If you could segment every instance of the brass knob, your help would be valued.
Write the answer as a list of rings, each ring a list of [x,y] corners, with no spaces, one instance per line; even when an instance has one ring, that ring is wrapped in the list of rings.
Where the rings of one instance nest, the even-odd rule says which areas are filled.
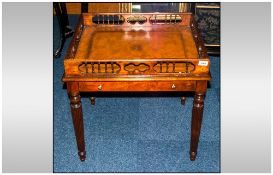
[[[103,86],[101,84],[98,86],[98,90],[102,90]]]
[[[176,88],[176,85],[174,84],[172,84],[171,88],[174,89]]]

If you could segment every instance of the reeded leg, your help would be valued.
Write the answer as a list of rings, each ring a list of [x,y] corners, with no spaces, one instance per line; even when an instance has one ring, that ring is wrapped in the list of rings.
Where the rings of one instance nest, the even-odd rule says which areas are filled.
[[[190,153],[190,160],[195,160],[197,152],[198,145],[200,133],[201,126],[203,113],[204,103],[204,93],[195,93],[193,105],[192,114],[191,134],[191,138]]]
[[[91,105],[95,105],[95,97],[90,97],[90,99]]]
[[[84,161],[86,157],[85,147],[84,136],[83,116],[82,111],[81,100],[79,92],[71,92],[69,93],[70,97],[70,100],[72,116],[74,128],[76,138],[77,142],[78,150],[78,154],[80,158],[81,161]]]
[[[186,97],[181,97],[181,104],[184,105],[185,105],[186,99]]]

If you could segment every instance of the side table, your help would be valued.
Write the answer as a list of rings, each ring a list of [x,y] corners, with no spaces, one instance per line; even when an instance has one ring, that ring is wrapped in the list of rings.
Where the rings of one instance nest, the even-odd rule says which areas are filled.
[[[211,78],[209,73],[210,61],[193,17],[192,13],[83,13],[79,21],[65,58],[64,63],[65,72],[62,79],[67,85],[67,90],[70,98],[71,110],[74,127],[80,160],[84,161],[86,156],[84,136],[83,117],[80,92],[97,92],[99,93],[108,92],[186,92],[190,91],[195,92],[192,111],[190,159],[194,161],[196,157],[203,114],[204,102],[204,98],[207,87],[207,83]]]

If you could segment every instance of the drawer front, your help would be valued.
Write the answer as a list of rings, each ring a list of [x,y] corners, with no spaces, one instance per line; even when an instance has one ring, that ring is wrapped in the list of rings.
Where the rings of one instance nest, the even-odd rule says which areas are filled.
[[[79,90],[83,92],[97,92],[102,91],[111,92],[115,91],[132,92],[137,91],[141,92],[150,91],[194,91],[196,86],[196,82],[194,81],[167,81],[149,82],[145,81],[139,82],[133,82],[129,81],[125,82],[121,82],[80,82],[79,85]]]

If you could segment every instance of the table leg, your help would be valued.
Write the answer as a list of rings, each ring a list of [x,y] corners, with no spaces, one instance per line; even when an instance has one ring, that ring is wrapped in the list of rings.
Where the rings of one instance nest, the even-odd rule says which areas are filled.
[[[207,88],[207,81],[196,81],[196,87],[194,99],[193,103],[192,114],[191,133],[190,155],[190,160],[195,160],[197,153],[199,139],[201,127],[202,120],[203,114],[204,102],[204,98]]]
[[[90,97],[90,99],[91,105],[95,105],[95,97]]]
[[[181,104],[184,105],[185,105],[186,99],[187,98],[183,96],[182,98],[181,96]]]
[[[84,138],[84,134],[83,117],[82,110],[81,99],[79,91],[75,90],[77,88],[77,84],[75,83],[70,83],[72,84],[68,84],[69,88],[69,92],[71,109],[72,116],[75,134],[77,142],[78,151],[78,155],[79,155],[81,161],[84,161],[86,157],[85,145]]]
[[[195,160],[197,152],[198,145],[200,133],[201,126],[203,113],[204,103],[204,93],[195,93],[193,105],[192,114],[191,134],[191,138],[190,153],[190,160]]]

